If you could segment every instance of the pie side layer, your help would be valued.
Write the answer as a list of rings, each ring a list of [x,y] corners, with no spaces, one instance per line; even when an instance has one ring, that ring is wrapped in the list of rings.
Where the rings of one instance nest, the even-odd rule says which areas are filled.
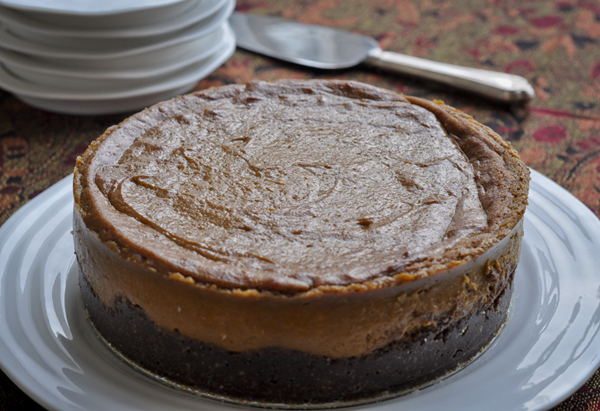
[[[387,399],[428,385],[461,369],[485,349],[497,335],[505,321],[512,294],[511,282],[492,303],[455,322],[450,319],[437,324],[424,327],[366,355],[338,359],[277,347],[272,347],[240,352],[233,352],[183,335],[178,332],[156,326],[140,308],[123,299],[116,300],[111,309],[103,304],[81,272],[80,283],[86,304],[92,316],[92,323],[104,342],[126,361],[147,374],[177,387],[216,399],[249,405],[274,406],[288,408],[328,408],[360,404]]]
[[[360,285],[349,287],[329,287],[291,296],[253,290],[226,289],[196,284],[176,274],[169,277],[148,274],[147,270],[134,262],[121,260],[117,254],[86,229],[79,216],[75,213],[74,228],[78,260],[87,282],[107,307],[113,307],[115,301],[123,299],[140,308],[160,327],[234,352],[238,352],[275,346],[335,358],[365,355],[421,328],[456,321],[479,309],[490,305],[510,282],[519,257],[522,229],[520,223],[515,229],[515,233],[479,257],[437,276],[383,288],[370,289]]]

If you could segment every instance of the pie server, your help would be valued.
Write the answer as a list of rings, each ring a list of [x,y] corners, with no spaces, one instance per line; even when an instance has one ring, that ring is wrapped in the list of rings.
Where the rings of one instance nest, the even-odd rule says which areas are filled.
[[[322,69],[344,69],[363,63],[393,71],[432,80],[498,100],[506,102],[517,102],[532,99],[535,95],[534,89],[524,77],[509,74],[447,64],[381,50],[374,39],[342,30],[323,26],[304,24],[280,18],[234,12],[230,18],[230,23],[236,35],[237,46],[247,50],[297,64]]]

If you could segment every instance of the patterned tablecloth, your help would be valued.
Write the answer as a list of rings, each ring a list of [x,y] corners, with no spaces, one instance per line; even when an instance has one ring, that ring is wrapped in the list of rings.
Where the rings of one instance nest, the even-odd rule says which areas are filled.
[[[527,78],[535,88],[537,97],[526,106],[510,106],[498,104],[433,83],[362,67],[340,71],[323,71],[307,69],[238,50],[223,66],[197,84],[197,89],[258,79],[269,80],[284,78],[332,78],[357,80],[411,95],[441,100],[466,112],[493,129],[513,144],[527,164],[567,189],[600,217],[600,2],[592,0],[333,0],[241,0],[236,4],[239,11],[273,15],[346,29],[374,37],[383,49],[401,52],[438,61],[518,74]],[[9,93],[0,90],[0,225],[26,202],[72,172],[76,157],[108,127],[123,120],[128,114],[104,116],[75,116],[55,114],[34,109],[18,101]],[[554,410],[600,410],[600,370],[589,381]],[[40,409],[0,372],[0,410]]]

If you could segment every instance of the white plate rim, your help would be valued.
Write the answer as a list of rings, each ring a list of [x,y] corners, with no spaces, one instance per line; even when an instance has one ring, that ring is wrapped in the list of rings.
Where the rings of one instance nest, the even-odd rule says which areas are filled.
[[[510,378],[496,378],[499,371],[497,362],[506,360],[501,357],[506,350],[524,350],[517,343],[511,344],[512,339],[529,330],[517,328],[520,320],[543,322],[544,309],[552,309],[552,300],[540,304],[540,311],[536,313],[515,313],[515,309],[533,289],[524,287],[531,278],[515,285],[515,300],[506,327],[499,337],[485,353],[465,369],[440,383],[403,397],[355,408],[376,411],[382,410],[452,409],[457,401],[461,402],[466,410],[494,409],[509,410],[526,409],[532,411],[546,410],[560,403],[588,380],[600,364],[600,354],[591,354],[590,349],[600,339],[598,323],[587,323],[584,335],[592,334],[585,341],[586,347],[569,347],[576,355],[566,368],[546,370],[547,363],[525,369],[528,381],[515,381]],[[13,350],[28,349],[35,351],[33,357],[44,354],[43,346],[15,347],[15,341],[7,341],[11,331],[7,318],[19,326],[32,319],[23,314],[11,313],[6,304],[0,306],[0,346],[6,354],[0,357],[0,367],[23,390],[47,409],[96,409],[90,401],[101,396],[112,405],[121,404],[117,409],[133,409],[137,397],[144,395],[159,398],[167,395],[173,410],[195,409],[206,410],[234,410],[238,407],[192,396],[166,387],[133,371],[123,380],[153,388],[147,392],[127,392],[128,397],[113,397],[102,391],[103,385],[97,386],[96,396],[85,392],[78,392],[67,400],[56,393],[67,388],[53,385],[64,383],[42,374],[35,375],[25,370],[32,358],[14,358]],[[532,171],[530,205],[525,218],[524,250],[530,260],[548,246],[554,247],[560,244],[533,244],[530,233],[540,236],[551,234],[548,229],[554,230],[558,237],[566,236],[562,244],[569,253],[574,253],[572,263],[586,263],[585,267],[573,267],[587,272],[576,275],[587,275],[598,257],[590,254],[600,243],[600,222],[587,207],[561,187],[539,173]],[[13,281],[23,289],[28,288],[30,278],[22,279],[33,274],[13,274],[7,271],[7,264],[22,271],[35,272],[35,260],[28,269],[22,267],[29,251],[36,258],[35,242],[40,240],[34,236],[41,230],[35,223],[43,220],[48,213],[61,211],[61,222],[43,230],[51,232],[70,230],[70,214],[72,206],[71,175],[44,192],[16,212],[0,229],[0,297],[7,296],[6,283]],[[561,281],[556,292],[563,294],[558,301],[571,298],[568,303],[579,310],[575,315],[596,314],[592,318],[598,320],[600,311],[600,288],[582,289],[582,283],[570,273],[555,272]],[[26,305],[59,304],[58,310],[64,310],[68,299],[79,298],[65,285],[77,274],[63,272],[56,275],[50,288],[53,295],[39,295],[41,301],[29,300]],[[486,380],[475,379],[478,384],[470,384],[468,393],[460,392],[454,397],[448,396],[461,381],[477,378],[487,368],[487,376],[494,380],[491,389],[496,389],[509,403],[494,408],[488,397],[478,395],[479,390],[490,385]],[[86,328],[85,321],[69,324],[52,319],[61,332],[51,344],[61,339],[74,347],[94,345],[95,338],[72,341],[77,327]],[[527,349],[532,349],[546,338],[562,343],[565,337],[580,333],[581,329],[570,329],[568,325],[560,329],[545,328]],[[543,256],[552,266],[538,267],[543,276],[537,284],[543,288],[550,285],[543,281],[553,275],[550,271],[560,268],[562,259],[571,257],[549,254]],[[80,364],[66,352],[69,365],[60,370],[48,370],[60,373],[71,373],[80,380],[92,377],[76,373],[86,367],[79,357]],[[513,391],[506,392],[507,384],[528,394],[528,402],[511,403]],[[47,256],[65,259],[72,269],[73,252],[66,256],[50,250]],[[115,378],[121,378],[119,366],[131,368],[117,361],[108,365],[115,368]],[[107,355],[107,348],[93,346],[90,352],[95,355]],[[556,314],[564,318],[573,320],[574,311]],[[535,353],[548,361],[554,354],[545,352]],[[27,324],[31,332],[40,332],[38,324]],[[537,391],[533,379],[543,381],[541,390]],[[585,243],[593,245],[581,254],[580,246]],[[509,368],[526,365],[527,357],[519,364],[509,364]],[[116,360],[110,353],[102,361]],[[582,294],[576,299],[571,295],[573,291]],[[14,242],[13,235],[26,240]],[[576,279],[578,284],[563,281]],[[527,277],[522,272],[516,279]],[[17,236],[19,229],[27,233]],[[43,273],[41,281],[48,280]],[[563,289],[565,285],[574,290]],[[571,237],[572,233],[583,233]],[[549,377],[553,380],[546,384]]]
[[[12,51],[0,49],[0,62],[9,70],[18,71],[20,75],[25,71],[42,75],[59,76],[80,79],[100,80],[115,79],[136,79],[148,77],[153,77],[172,72],[203,60],[212,55],[218,55],[217,51],[222,48],[226,48],[230,44],[233,33],[227,22],[214,31],[198,39],[193,40],[194,44],[204,45],[207,41],[213,42],[215,37],[219,39],[212,45],[187,51],[184,58],[172,60],[163,65],[138,66],[134,68],[110,70],[106,69],[89,69],[48,63],[44,64],[36,59]]]
[[[189,9],[173,18],[160,21],[155,24],[122,28],[104,29],[88,29],[66,28],[30,18],[27,14],[19,13],[7,8],[0,9],[0,22],[10,29],[14,27],[21,30],[25,30],[35,33],[60,38],[64,37],[91,38],[120,38],[143,37],[154,36],[176,31],[192,25],[204,19],[217,12],[219,8],[223,6],[224,0],[207,0],[193,3]]]
[[[59,90],[26,83],[14,77],[5,69],[4,65],[0,63],[0,87],[18,96],[42,99],[80,101],[102,101],[135,97],[164,91],[177,88],[191,81],[199,80],[204,76],[213,71],[232,55],[235,49],[235,37],[228,23],[224,23],[225,34],[221,50],[199,62],[192,63],[192,65],[180,69],[162,81],[157,81],[150,85],[128,89],[123,89],[118,91],[108,90],[92,92],[84,90],[72,91]]]
[[[144,42],[135,47],[125,46],[118,50],[105,50],[91,49],[83,46],[77,49],[70,47],[60,47],[41,44],[18,37],[8,30],[0,30],[0,47],[32,56],[46,57],[69,60],[100,60],[133,56],[170,47],[196,39],[215,30],[228,20],[235,6],[235,0],[225,0],[215,13],[188,27],[174,33],[169,33],[159,40],[152,42]]]
[[[11,8],[24,11],[42,12],[52,14],[78,15],[87,16],[112,16],[110,15],[167,7],[169,7],[186,0],[132,0],[115,2],[111,2],[111,7],[106,7],[108,2],[93,2],[93,4],[106,6],[104,8],[88,9],[72,7],[78,3],[68,0],[0,0],[0,5]],[[83,4],[90,4],[90,1]]]

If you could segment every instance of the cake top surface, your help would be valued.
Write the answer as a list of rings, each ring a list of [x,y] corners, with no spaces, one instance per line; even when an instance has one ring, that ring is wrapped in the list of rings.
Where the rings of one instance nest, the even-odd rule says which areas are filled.
[[[78,166],[86,194],[80,208],[90,229],[107,232],[110,240],[148,260],[158,261],[157,269],[177,272],[200,283],[214,283],[220,286],[280,290],[305,290],[324,285],[344,285],[360,283],[395,274],[424,256],[441,255],[471,237],[489,231],[489,212],[482,204],[472,162],[433,112],[394,93],[357,83],[316,81],[300,82],[287,81],[270,83],[257,82],[208,90],[158,105],[135,116],[109,131],[90,148]]]

